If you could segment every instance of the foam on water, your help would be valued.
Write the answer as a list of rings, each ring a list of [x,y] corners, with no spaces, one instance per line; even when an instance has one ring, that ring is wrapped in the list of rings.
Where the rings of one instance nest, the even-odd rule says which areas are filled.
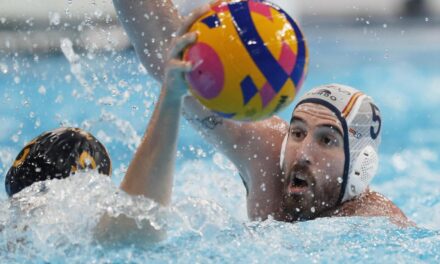
[[[440,232],[421,228],[400,229],[384,218],[325,218],[293,224],[269,220],[262,222],[247,222],[240,217],[243,208],[233,208],[237,203],[236,197],[221,197],[221,204],[215,201],[216,192],[234,193],[230,188],[238,188],[239,181],[220,168],[207,169],[205,164],[198,161],[185,164],[185,169],[176,176],[182,181],[188,181],[188,185],[176,185],[172,207],[165,209],[145,198],[130,196],[121,191],[105,176],[92,173],[77,174],[67,179],[49,181],[35,184],[8,200],[3,200],[0,205],[0,226],[2,237],[0,244],[0,255],[9,262],[59,262],[69,258],[69,263],[147,262],[246,262],[297,261],[314,262],[329,261],[333,262],[346,261],[377,263],[378,259],[389,261],[419,262],[439,260]],[[96,240],[94,235],[96,226],[104,213],[114,216],[125,214],[139,223],[146,218],[158,229],[167,230],[167,239],[151,246],[141,242],[132,243],[128,241],[121,245],[109,246]],[[198,173],[211,179],[198,183],[199,192],[193,188],[188,191],[187,186],[194,186],[192,180],[199,179]],[[211,181],[217,182],[218,187],[213,187]],[[206,190],[211,190],[211,195],[206,195]]]

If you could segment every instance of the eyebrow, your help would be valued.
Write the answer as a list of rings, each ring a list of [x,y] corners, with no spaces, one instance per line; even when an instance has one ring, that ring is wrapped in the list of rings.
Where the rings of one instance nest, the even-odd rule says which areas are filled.
[[[338,134],[343,138],[343,134],[339,127],[336,126],[331,124],[321,124],[323,125],[319,125],[319,127],[325,127],[330,129],[334,131]],[[295,116],[293,116],[291,120],[290,124],[291,126],[294,122],[298,122],[306,124],[308,123],[302,118]]]
[[[295,122],[299,122],[297,121],[307,124],[307,122],[303,119],[299,117],[293,116],[292,117],[290,123],[291,124]]]
[[[337,127],[333,125],[327,124],[322,124],[324,125],[319,125],[319,127],[325,127],[330,129],[334,131],[338,134],[343,138],[343,134],[341,130]]]

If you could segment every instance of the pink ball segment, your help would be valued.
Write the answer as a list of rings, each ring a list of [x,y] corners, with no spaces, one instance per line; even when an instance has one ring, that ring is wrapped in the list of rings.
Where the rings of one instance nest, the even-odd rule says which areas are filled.
[[[223,88],[225,80],[223,63],[215,50],[208,45],[203,43],[197,43],[189,48],[186,60],[190,61],[194,66],[194,70],[187,75],[188,81],[194,90],[202,97],[206,99],[210,99],[214,98],[220,94]]]

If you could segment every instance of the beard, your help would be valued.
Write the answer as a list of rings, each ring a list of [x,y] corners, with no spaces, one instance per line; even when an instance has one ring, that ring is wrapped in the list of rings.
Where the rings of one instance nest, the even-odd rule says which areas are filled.
[[[316,215],[316,210],[314,206],[315,202],[315,176],[314,174],[308,165],[297,164],[288,170],[284,170],[285,174],[283,190],[282,211],[282,220],[290,222],[295,221],[308,220],[314,218]]]

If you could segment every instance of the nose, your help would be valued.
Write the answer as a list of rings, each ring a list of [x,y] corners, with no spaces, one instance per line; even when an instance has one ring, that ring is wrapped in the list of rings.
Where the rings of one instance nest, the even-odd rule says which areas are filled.
[[[309,135],[304,138],[304,140],[297,146],[296,159],[297,163],[299,164],[308,165],[312,164],[315,152],[314,148],[315,148],[313,141],[310,135]]]

